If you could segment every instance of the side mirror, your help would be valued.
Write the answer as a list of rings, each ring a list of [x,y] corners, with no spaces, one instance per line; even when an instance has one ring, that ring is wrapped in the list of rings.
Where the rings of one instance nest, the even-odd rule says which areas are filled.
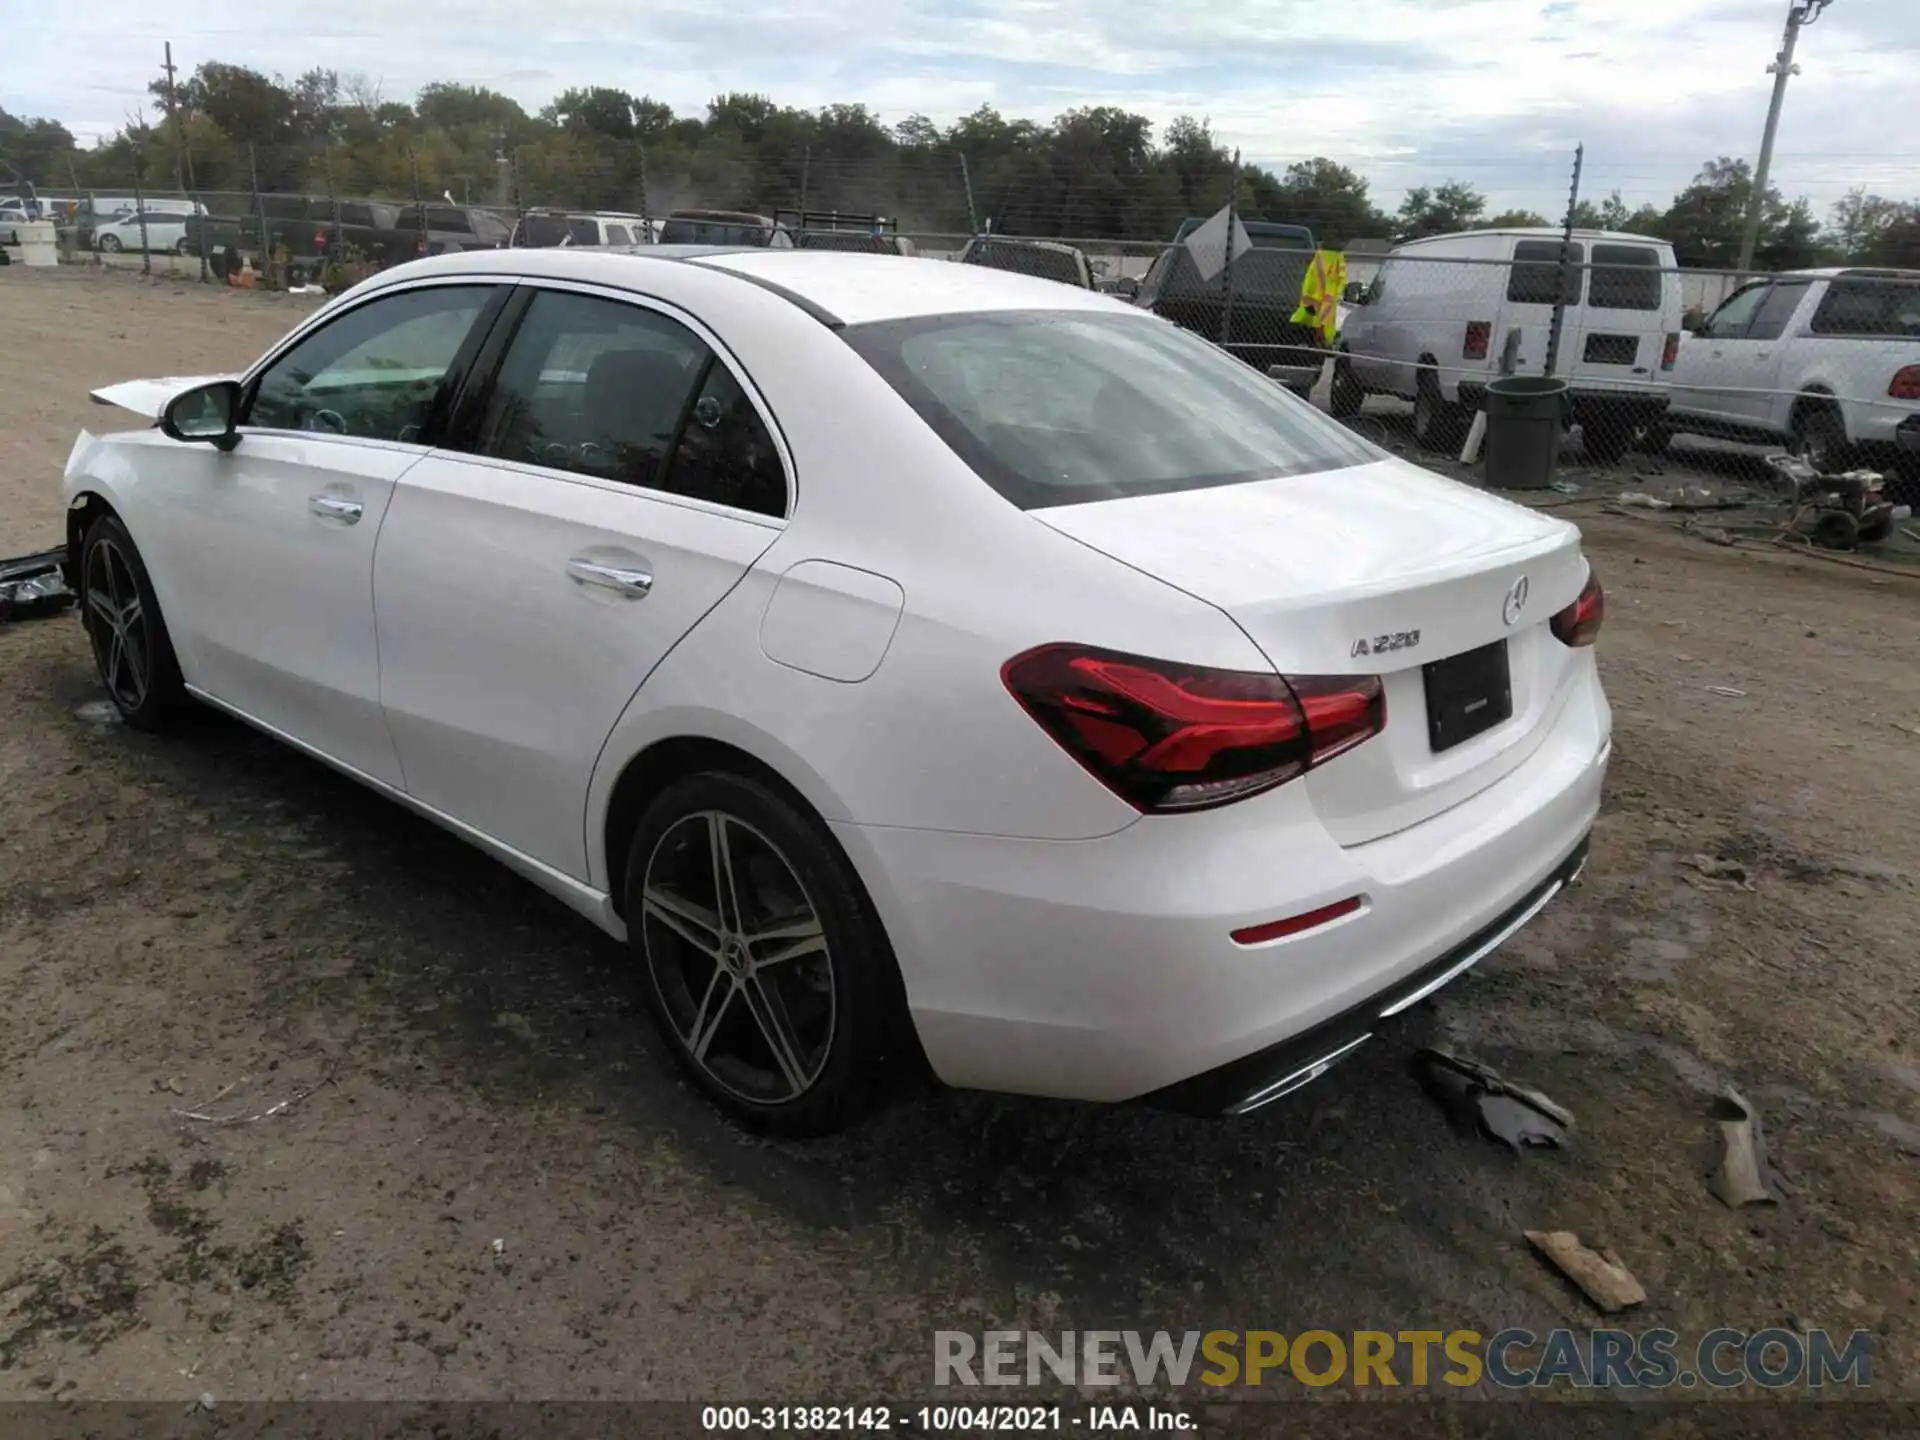
[[[160,429],[172,440],[194,443],[211,443],[223,451],[231,449],[239,442],[235,427],[241,399],[241,387],[237,381],[221,379],[180,393],[168,402],[160,418]]]
[[[1353,306],[1365,305],[1368,299],[1369,287],[1365,282],[1355,281],[1346,284],[1343,291],[1343,303]]]
[[[1130,301],[1137,299],[1140,289],[1139,279],[1129,276],[1117,278],[1113,286],[1113,293],[1117,296]]]

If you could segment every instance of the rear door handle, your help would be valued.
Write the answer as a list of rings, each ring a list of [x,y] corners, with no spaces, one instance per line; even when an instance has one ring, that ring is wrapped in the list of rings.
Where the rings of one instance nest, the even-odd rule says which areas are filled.
[[[318,494],[310,497],[309,506],[311,513],[326,518],[337,519],[349,524],[358,523],[364,512],[363,505],[359,502],[324,494]]]
[[[567,574],[578,583],[606,588],[631,598],[641,598],[649,594],[653,583],[652,574],[636,568],[607,565],[581,557],[575,557],[567,562]]]

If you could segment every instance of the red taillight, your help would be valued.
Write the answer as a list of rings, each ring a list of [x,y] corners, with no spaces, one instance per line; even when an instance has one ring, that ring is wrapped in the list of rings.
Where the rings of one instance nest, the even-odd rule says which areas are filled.
[[[1604,593],[1596,574],[1590,569],[1589,577],[1578,598],[1570,605],[1552,617],[1550,624],[1553,634],[1567,646],[1590,646],[1595,642],[1603,624],[1605,610]]]
[[[1903,368],[1895,374],[1890,384],[1888,393],[1891,398],[1903,400],[1920,400],[1920,365],[1911,365]]]
[[[323,253],[327,250],[328,238],[325,229],[315,231],[314,244],[316,253]]]
[[[1681,338],[1679,333],[1675,332],[1666,334],[1660,368],[1664,371],[1669,371],[1675,367]]]
[[[1008,690],[1051,737],[1107,786],[1141,811],[1194,810],[1237,800],[1284,783],[1378,733],[1385,724],[1384,691],[1375,676],[1292,677],[1191,666],[1062,644],[1040,646],[1008,661],[1001,673]]]
[[[1230,936],[1236,943],[1249,946],[1300,933],[1356,912],[1361,908],[1362,900],[1356,896],[1302,914],[1233,931]]]
[[[1489,352],[1492,327],[1491,322],[1483,321],[1473,321],[1466,324],[1462,358],[1478,360],[1486,358]]]

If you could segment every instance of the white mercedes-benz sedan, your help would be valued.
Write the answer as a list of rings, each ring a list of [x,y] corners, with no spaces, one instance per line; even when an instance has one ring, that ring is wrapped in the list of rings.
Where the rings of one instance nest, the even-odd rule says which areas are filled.
[[[1194,335],[1102,295],[981,267],[895,257],[662,247],[639,254],[488,250],[394,268],[324,306],[240,376],[127,382],[94,393],[158,424],[76,443],[65,473],[72,568],[103,683],[128,722],[157,729],[196,700],[231,713],[471,840],[629,946],[665,1040],[697,1084],[740,1118],[787,1133],[819,1133],[851,1120],[904,1061],[956,1086],[1244,1113],[1303,1084],[1494,948],[1578,876],[1599,802],[1612,725],[1593,656],[1604,604],[1573,527],[1396,460]]]

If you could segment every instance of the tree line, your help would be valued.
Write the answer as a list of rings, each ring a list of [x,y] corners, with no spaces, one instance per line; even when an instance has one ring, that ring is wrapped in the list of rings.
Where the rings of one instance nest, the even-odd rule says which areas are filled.
[[[290,81],[227,62],[207,61],[170,94],[164,78],[150,85],[152,100],[106,142],[84,150],[58,121],[0,114],[0,182],[24,180],[42,188],[125,192],[136,176],[150,190],[283,191],[405,199],[450,194],[463,202],[633,211],[695,206],[763,211],[797,206],[894,217],[905,231],[962,233],[987,227],[1013,235],[1164,241],[1185,216],[1212,214],[1236,194],[1243,216],[1310,225],[1323,244],[1407,239],[1477,226],[1557,223],[1565,217],[1518,210],[1491,215],[1484,195],[1457,179],[1411,189],[1391,213],[1378,207],[1358,170],[1321,156],[1272,170],[1240,165],[1203,119],[1181,115],[1157,137],[1148,119],[1111,105],[1068,110],[1046,125],[983,107],[943,128],[920,114],[888,127],[860,103],[801,110],[747,92],[719,95],[699,117],[613,87],[572,88],[532,115],[510,97],[484,87],[434,82],[409,101],[389,99],[363,77],[315,68]],[[1758,263],[1772,269],[1828,262],[1920,265],[1920,204],[1855,190],[1823,219],[1805,197],[1789,202],[1771,185],[1763,201]],[[1618,193],[1579,203],[1575,223],[1668,238],[1684,265],[1732,266],[1754,184],[1746,161],[1716,157],[1666,206],[1629,207]]]

